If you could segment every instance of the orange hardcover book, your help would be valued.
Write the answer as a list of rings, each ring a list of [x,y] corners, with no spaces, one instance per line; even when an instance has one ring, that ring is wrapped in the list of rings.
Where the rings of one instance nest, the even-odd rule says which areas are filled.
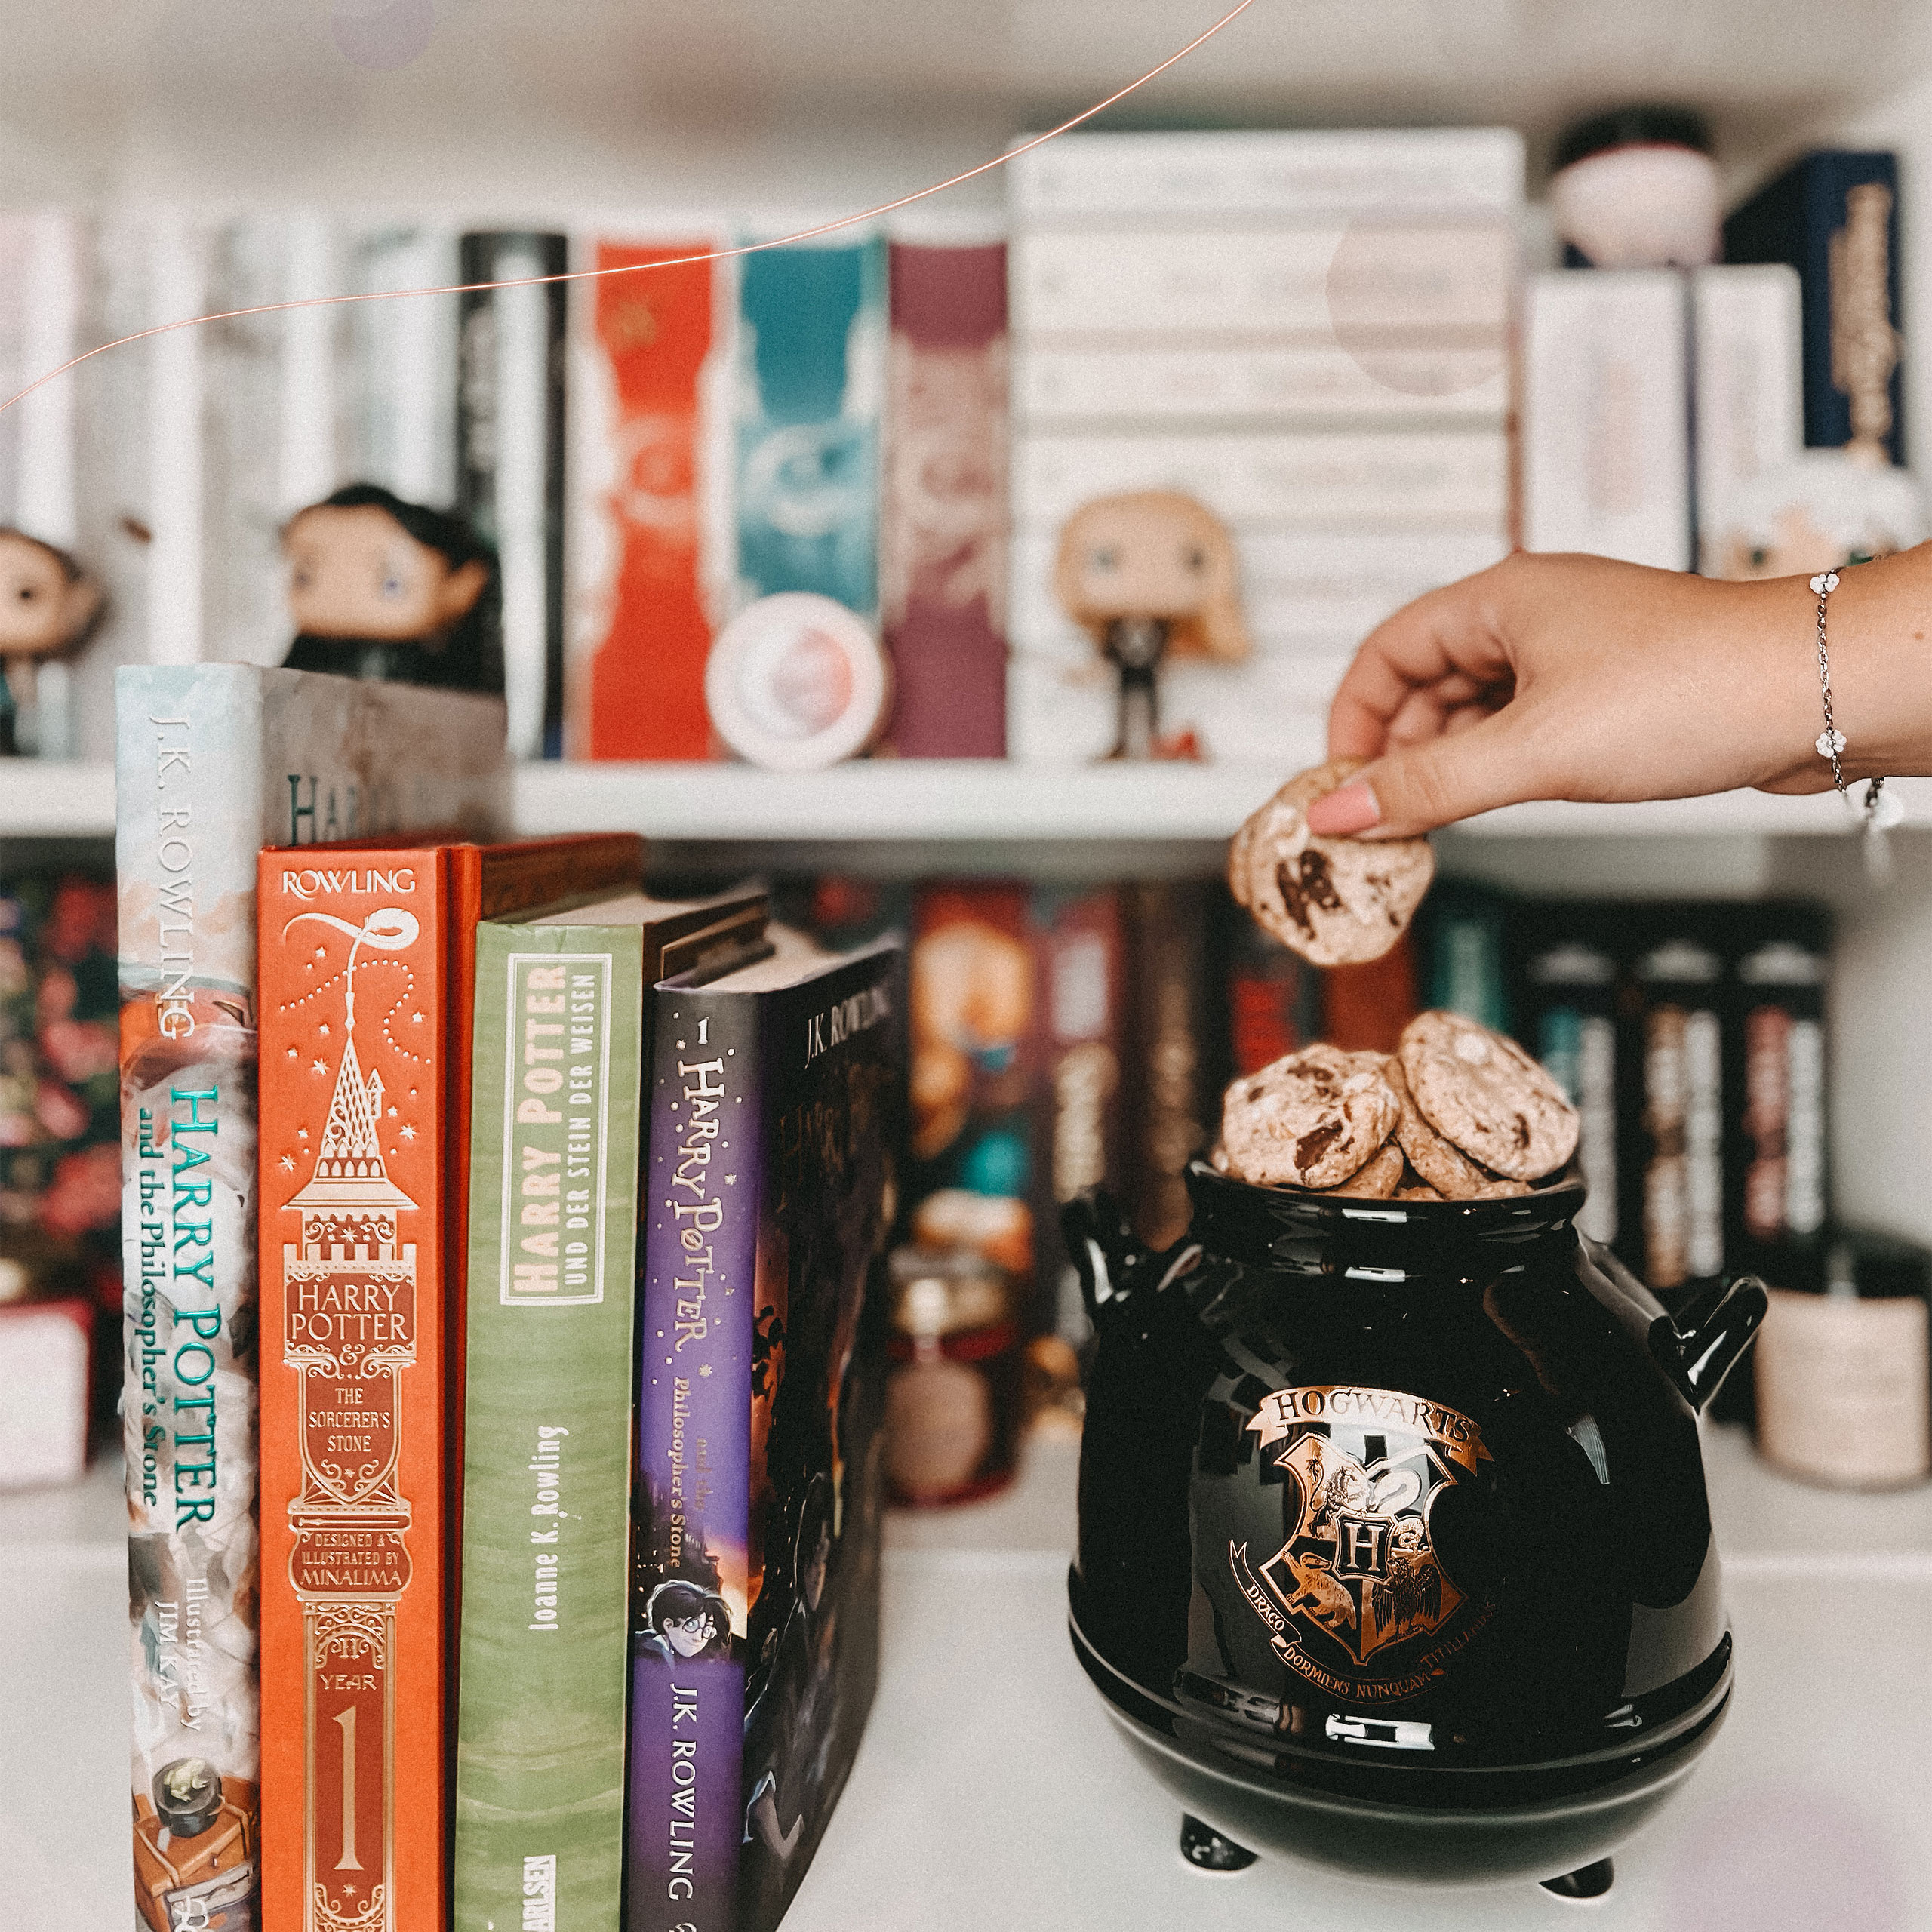
[[[590,895],[641,876],[641,842],[616,835],[502,847],[411,845],[264,851],[259,872],[263,1921],[266,1932],[430,1932],[448,1924],[455,1496],[460,1484],[461,1255],[466,1227],[468,1090],[475,928],[481,916]]]

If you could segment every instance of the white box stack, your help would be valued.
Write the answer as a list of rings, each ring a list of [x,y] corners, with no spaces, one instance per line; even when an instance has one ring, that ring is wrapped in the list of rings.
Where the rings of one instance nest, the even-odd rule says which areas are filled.
[[[1511,352],[1524,152],[1513,130],[1475,129],[1072,135],[1019,158],[1011,170],[1014,537],[1008,744],[1013,757],[1060,763],[1094,758],[1112,741],[1112,674],[1054,600],[1051,578],[1060,525],[1083,502],[1122,491],[1173,488],[1195,495],[1231,525],[1239,549],[1254,657],[1238,668],[1175,660],[1163,670],[1163,724],[1195,728],[1209,757],[1290,768],[1318,754],[1327,699],[1364,631],[1420,592],[1490,564],[1508,549],[1511,518]]]

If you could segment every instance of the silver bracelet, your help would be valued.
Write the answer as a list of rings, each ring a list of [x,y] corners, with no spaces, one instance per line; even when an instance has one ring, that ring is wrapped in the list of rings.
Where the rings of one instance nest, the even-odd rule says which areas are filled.
[[[1848,807],[1855,811],[1842,771],[1841,757],[1847,741],[1835,725],[1827,638],[1827,608],[1829,594],[1840,585],[1840,574],[1834,569],[1814,575],[1810,580],[1810,587],[1817,595],[1816,644],[1825,727],[1814,742],[1816,752],[1829,761],[1834,786]],[[1898,823],[1904,815],[1902,800],[1884,794],[1885,778],[1881,775],[1868,782],[1863,805],[1864,827],[1868,832],[1880,832]]]

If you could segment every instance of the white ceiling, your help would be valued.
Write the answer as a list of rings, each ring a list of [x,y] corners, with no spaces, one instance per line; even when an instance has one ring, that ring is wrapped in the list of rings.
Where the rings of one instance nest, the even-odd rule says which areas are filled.
[[[1221,0],[0,0],[0,172],[8,199],[134,188],[142,192],[444,200],[607,188],[609,199],[703,202],[761,189],[804,203],[903,183],[910,165],[970,164],[1016,130],[1077,111],[1165,57],[1225,10]],[[1733,171],[1743,172],[1932,66],[1932,7],[1914,0],[1258,0],[1239,20],[1120,111],[1126,122],[1253,125],[1508,119],[1541,142],[1576,113],[1637,95],[1688,100],[1714,112]],[[366,65],[370,53],[408,54],[427,26],[427,45],[392,71]]]

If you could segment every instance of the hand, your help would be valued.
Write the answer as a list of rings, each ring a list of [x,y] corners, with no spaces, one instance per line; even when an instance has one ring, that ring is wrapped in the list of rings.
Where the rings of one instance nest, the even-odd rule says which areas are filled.
[[[1816,598],[1801,577],[1737,584],[1587,556],[1518,553],[1483,573],[1423,596],[1381,624],[1362,644],[1331,703],[1329,755],[1371,761],[1355,780],[1308,808],[1310,829],[1326,835],[1409,836],[1503,804],[1531,799],[1620,801],[1690,796],[1740,787],[1812,792],[1831,786],[1830,769],[1812,746],[1822,724],[1813,633]],[[1902,757],[1867,770],[1856,753],[1884,749],[1875,729],[1862,740],[1856,718],[1872,696],[1854,653],[1860,605],[1877,614],[1891,603],[1879,580],[1906,557],[1847,572],[1829,605],[1834,684],[1849,776],[1912,768]]]

